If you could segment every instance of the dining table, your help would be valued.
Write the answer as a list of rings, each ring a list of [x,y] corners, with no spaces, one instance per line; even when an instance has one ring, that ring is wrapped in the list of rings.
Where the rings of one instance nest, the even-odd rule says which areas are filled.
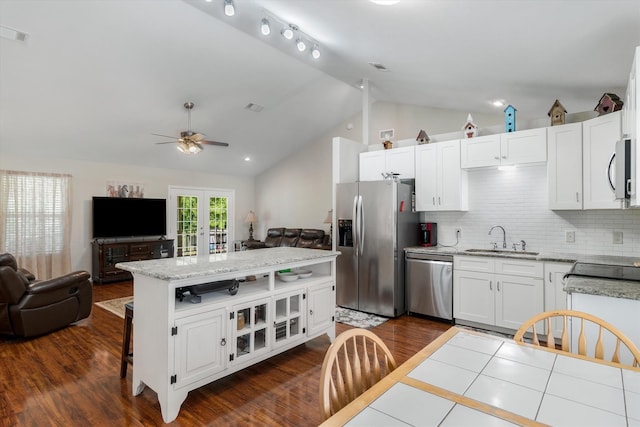
[[[551,348],[519,344],[509,338],[453,326],[439,337],[324,422],[321,426],[511,426],[515,425],[532,426],[550,425],[557,426],[640,426],[640,368],[595,359]]]

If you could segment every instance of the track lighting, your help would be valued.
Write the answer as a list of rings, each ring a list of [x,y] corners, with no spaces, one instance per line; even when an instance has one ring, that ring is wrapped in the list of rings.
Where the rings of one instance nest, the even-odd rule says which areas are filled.
[[[269,21],[267,18],[263,18],[261,21],[261,33],[266,36],[268,36],[271,32]]]
[[[302,39],[298,38],[296,41],[296,46],[299,52],[304,52],[306,49],[306,45]]]
[[[233,1],[234,0],[224,0],[224,11],[225,15],[230,17],[235,15],[235,7]]]

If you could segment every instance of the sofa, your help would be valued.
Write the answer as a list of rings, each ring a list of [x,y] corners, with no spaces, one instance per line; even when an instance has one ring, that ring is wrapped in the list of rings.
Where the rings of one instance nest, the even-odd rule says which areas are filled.
[[[33,274],[22,268],[18,267],[14,256],[8,253],[0,254],[0,334],[19,337],[32,337],[45,334],[64,327],[90,315],[92,303],[92,286],[89,273],[85,271],[78,271],[47,280],[37,280]]]
[[[324,230],[318,229],[288,228],[281,227],[276,228],[268,228],[267,235],[263,241],[248,240],[243,242],[244,249],[274,248],[272,247],[293,247],[331,250],[330,238],[329,234],[325,234]]]

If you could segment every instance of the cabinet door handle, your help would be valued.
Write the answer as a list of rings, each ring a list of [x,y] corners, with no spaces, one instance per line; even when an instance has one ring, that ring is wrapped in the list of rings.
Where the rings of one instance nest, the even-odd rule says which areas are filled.
[[[553,273],[549,272],[549,282],[552,282],[552,274]]]
[[[499,283],[501,282],[497,281],[497,291],[500,292],[500,287]]]
[[[580,202],[579,196],[579,192],[576,192],[576,202]]]
[[[489,287],[491,291],[492,289],[492,282],[490,279],[489,283]]]
[[[433,197],[432,199],[432,203],[435,207],[435,197]]]
[[[313,315],[313,310],[310,310],[310,315]]]
[[[220,341],[221,346],[225,346],[226,344],[226,339],[224,338],[222,338],[221,343]]]
[[[502,159],[507,159],[507,156],[506,155],[502,155]]]
[[[438,205],[441,205],[441,198],[439,195],[438,200]]]
[[[494,156],[494,159],[498,160],[501,158],[498,156]]]

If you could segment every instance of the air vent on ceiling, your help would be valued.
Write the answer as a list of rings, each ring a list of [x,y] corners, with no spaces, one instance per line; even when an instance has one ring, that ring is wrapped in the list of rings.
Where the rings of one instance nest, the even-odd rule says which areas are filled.
[[[369,66],[370,65],[376,69],[380,71],[389,71],[383,64],[374,62],[369,62]]]
[[[0,37],[8,39],[25,43],[27,41],[28,35],[27,33],[18,30],[4,25],[0,25]]]
[[[261,105],[253,103],[250,103],[245,106],[246,109],[256,112],[259,112],[263,110],[264,107]]]

